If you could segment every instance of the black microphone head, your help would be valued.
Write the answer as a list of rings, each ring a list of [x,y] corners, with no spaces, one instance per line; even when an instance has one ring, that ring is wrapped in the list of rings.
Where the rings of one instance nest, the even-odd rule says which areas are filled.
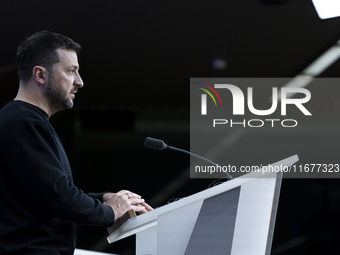
[[[144,145],[145,147],[154,149],[158,150],[162,150],[167,148],[168,146],[163,142],[165,141],[153,138],[147,137],[145,139]]]

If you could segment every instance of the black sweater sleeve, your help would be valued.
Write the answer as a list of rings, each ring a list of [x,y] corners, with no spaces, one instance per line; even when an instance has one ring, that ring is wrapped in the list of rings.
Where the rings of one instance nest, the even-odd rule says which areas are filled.
[[[103,202],[103,195],[108,192],[104,192],[102,193],[87,193],[87,195],[93,198],[97,199],[102,202]]]
[[[11,170],[14,177],[31,200],[33,204],[49,215],[80,224],[91,225],[95,225],[107,227],[113,224],[114,214],[112,208],[85,194],[73,184],[71,172],[65,152],[58,138],[50,124],[42,122],[36,122],[29,125],[15,137],[7,151],[6,162]]]

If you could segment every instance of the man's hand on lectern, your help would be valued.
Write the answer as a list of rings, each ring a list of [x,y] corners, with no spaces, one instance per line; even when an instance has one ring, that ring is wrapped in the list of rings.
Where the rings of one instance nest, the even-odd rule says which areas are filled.
[[[124,215],[128,210],[133,209],[134,211],[142,214],[152,210],[154,209],[146,203],[145,203],[144,199],[142,199],[140,195],[134,193],[126,190],[122,190],[117,193],[107,193],[103,195],[103,203],[110,206],[113,210],[115,214],[115,221]]]

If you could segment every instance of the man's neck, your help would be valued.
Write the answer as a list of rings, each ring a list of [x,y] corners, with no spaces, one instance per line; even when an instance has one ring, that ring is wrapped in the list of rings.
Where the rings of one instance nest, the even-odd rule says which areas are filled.
[[[54,113],[55,112],[51,112],[49,107],[48,104],[44,98],[42,94],[42,91],[37,91],[33,89],[29,88],[30,84],[26,84],[24,85],[20,85],[19,88],[18,92],[14,100],[18,100],[34,105],[39,108],[46,112],[49,116],[50,118]]]

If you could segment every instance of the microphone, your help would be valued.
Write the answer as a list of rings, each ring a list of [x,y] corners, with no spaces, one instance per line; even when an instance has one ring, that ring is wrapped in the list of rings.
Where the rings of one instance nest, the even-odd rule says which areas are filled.
[[[162,150],[167,149],[182,152],[190,155],[200,159],[209,163],[213,165],[218,166],[218,164],[214,162],[196,154],[182,149],[171,146],[169,146],[162,140],[149,137],[146,137],[144,143],[144,145],[145,147],[157,150]],[[233,179],[233,178],[230,174],[226,172],[227,178],[229,180]]]
[[[156,139],[154,138],[146,137],[144,142],[144,146],[148,148],[151,148],[157,150],[163,150],[168,148],[169,146],[165,144],[163,140]]]

